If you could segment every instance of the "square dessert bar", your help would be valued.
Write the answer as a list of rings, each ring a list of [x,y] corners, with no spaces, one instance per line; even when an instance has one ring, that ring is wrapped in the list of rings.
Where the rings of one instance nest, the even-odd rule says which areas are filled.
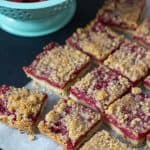
[[[97,15],[97,20],[98,20],[103,23],[114,28],[115,29],[123,31],[131,31],[136,29],[140,21],[143,16],[145,8],[145,0],[106,0],[106,1],[103,7],[99,11]]]
[[[144,79],[143,84],[144,82],[144,87],[149,90],[150,90],[150,76],[148,76]]]
[[[150,17],[149,19],[145,19],[144,21],[137,29],[133,34],[134,35],[134,39],[140,44],[147,48],[150,48]]]
[[[131,85],[129,81],[116,72],[112,70],[101,64],[100,64],[98,68],[95,69],[89,73],[79,81],[73,86],[71,88],[70,93],[70,97],[75,100],[88,106],[92,108],[101,112],[103,112],[112,102],[118,98],[123,94],[128,91]]]
[[[150,132],[147,136],[147,144],[149,148],[150,146]]]
[[[77,103],[74,101],[68,98],[69,99],[61,99],[54,108],[54,109],[47,114],[44,120],[40,122],[38,126],[41,133],[45,135],[46,135],[62,145],[64,149],[69,150],[77,150],[84,141],[86,140],[96,132],[99,128],[101,120],[101,115],[98,113],[94,111],[89,108]]]
[[[43,52],[39,54],[36,58],[32,63],[32,64],[27,67],[23,67],[23,69],[27,75],[29,77],[38,83],[51,90],[52,90],[58,94],[63,95],[65,95],[71,83],[88,69],[90,65],[90,57],[83,53],[75,49],[71,48],[67,46],[61,46],[55,43],[50,43],[45,47]]]
[[[150,66],[150,51],[149,51],[135,43],[136,42],[132,42],[127,40],[122,43],[120,47],[120,48],[106,59],[104,63],[106,65],[112,69],[113,69],[125,76],[131,81],[134,83],[138,83],[143,77],[145,77],[148,72],[148,70]]]
[[[78,49],[84,52],[90,56],[95,60],[99,62],[102,61],[108,57],[108,55],[115,51],[117,49],[118,49],[124,38],[113,31],[104,25],[103,26],[100,22],[92,21],[87,27],[83,29],[81,28],[77,29],[77,30],[67,41],[67,43],[73,47]]]
[[[2,122],[10,126],[11,127],[19,129],[17,130],[25,131],[29,133],[33,133],[37,122],[42,111],[45,105],[46,99],[47,99],[47,95],[46,94],[35,91],[29,90],[25,88],[17,88],[10,86],[3,85],[1,86],[0,87],[0,122]]]
[[[105,118],[108,123],[117,133],[122,135],[124,137],[129,141],[135,145],[137,145],[141,144],[146,137],[146,135],[150,130],[150,98],[142,92],[140,88],[135,87],[132,89],[132,93],[130,93],[126,95],[119,99],[109,106],[109,107],[106,111]]]
[[[117,139],[110,135],[107,131],[103,130],[98,132],[93,136],[93,137],[80,148],[80,150],[133,150],[133,148],[132,148],[126,144],[125,144],[121,142]]]

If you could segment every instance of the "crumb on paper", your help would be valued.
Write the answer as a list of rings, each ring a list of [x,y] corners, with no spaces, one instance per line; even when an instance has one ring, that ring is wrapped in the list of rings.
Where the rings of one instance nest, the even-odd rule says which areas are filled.
[[[36,138],[35,135],[31,134],[30,134],[28,137],[30,141],[36,140],[34,139]]]
[[[34,80],[32,84],[34,88],[38,89],[39,88],[39,84],[36,82]]]

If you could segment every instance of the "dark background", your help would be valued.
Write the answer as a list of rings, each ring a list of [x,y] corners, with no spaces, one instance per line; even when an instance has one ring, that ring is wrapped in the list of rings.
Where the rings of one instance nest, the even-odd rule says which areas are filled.
[[[26,84],[29,80],[25,75],[23,71],[22,70],[22,66],[27,65],[29,65],[37,54],[42,51],[42,47],[51,41],[55,41],[60,43],[64,43],[65,39],[69,36],[75,31],[77,27],[82,27],[84,26],[92,20],[95,16],[97,11],[102,5],[104,1],[105,0],[77,0],[77,9],[74,17],[68,25],[67,25],[62,29],[52,34],[46,36],[35,38],[26,38],[14,36],[9,34],[4,31],[0,30],[0,85],[3,84],[18,86],[22,86]]]

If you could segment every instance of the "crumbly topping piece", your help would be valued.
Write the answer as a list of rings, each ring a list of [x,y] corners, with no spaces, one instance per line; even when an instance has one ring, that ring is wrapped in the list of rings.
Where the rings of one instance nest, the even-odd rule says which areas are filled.
[[[77,96],[79,98],[78,96],[82,95],[84,96],[80,99],[85,99],[85,97],[89,97],[94,100],[97,106],[102,105],[103,108],[111,103],[129,89],[130,85],[131,85],[129,81],[128,80],[105,66],[101,64],[100,64],[98,68],[89,73],[74,85],[71,89],[72,92],[77,94],[74,95]]]
[[[141,41],[145,43],[146,44],[150,44],[150,19],[145,19],[143,23],[139,25],[139,26],[136,31],[135,30],[134,36],[136,39]]]
[[[51,132],[56,133],[54,134],[59,134],[62,139],[66,139],[65,140],[67,143],[68,139],[71,139],[72,143],[75,144],[79,137],[83,135],[96,123],[100,120],[100,114],[95,112],[92,110],[73,101],[74,100],[69,99],[65,100],[63,99],[58,102],[58,103],[54,108],[54,109],[47,114],[45,118],[45,126],[46,124],[47,128],[51,130]]]
[[[123,40],[123,37],[117,34],[110,29],[98,22],[97,23],[93,22],[90,25],[84,29],[81,28],[77,29],[76,34],[75,32],[71,38],[69,38],[68,43],[74,47],[75,47],[76,44],[76,48],[80,49],[86,53],[92,56],[96,59],[101,61],[102,60],[103,60],[111,53],[118,48],[120,44]]]
[[[134,94],[138,94],[142,93],[142,92],[141,88],[137,87],[133,87],[131,91],[133,95]]]
[[[28,137],[30,141],[32,141],[36,139],[35,135],[31,134],[28,136]]]
[[[145,2],[145,0],[140,0],[142,1],[136,0],[129,1],[127,0],[116,0],[118,1],[114,0],[107,0],[104,5],[100,10],[97,15],[98,20],[99,20],[104,23],[108,25],[110,25],[126,29],[130,29],[132,30],[136,29],[138,25],[138,21],[140,20],[141,15],[144,10]]]
[[[146,75],[150,66],[149,61],[150,63],[150,51],[146,50],[145,48],[141,47],[137,44],[133,42],[127,40],[119,47],[121,48],[108,57],[109,58],[105,60],[104,64],[117,71],[121,73],[125,76],[129,78],[131,81],[135,82],[138,80],[139,80]]]
[[[36,121],[38,116],[40,112],[46,97],[46,95],[37,91],[34,91],[24,88],[25,87],[21,88],[9,87],[9,90],[6,91],[6,93],[1,93],[0,91],[0,113],[3,117],[3,115],[8,115],[9,119],[10,117],[12,121],[20,121],[25,120],[32,121]]]
[[[110,115],[111,116],[117,120],[121,125],[122,126],[129,129],[135,134],[139,134],[147,132],[150,128],[150,98],[146,95],[142,93],[137,94],[135,93],[130,93],[119,99],[109,106],[108,110],[106,110],[106,114]]]
[[[24,71],[30,74],[30,73],[42,79],[44,79],[50,83],[55,86],[55,85],[59,87],[64,87],[67,82],[68,84],[68,82],[76,77],[78,72],[82,69],[89,63],[90,59],[87,55],[75,49],[71,48],[67,46],[58,46],[58,45],[52,48],[49,46],[52,44],[49,44],[46,48],[45,46],[45,51],[38,55],[31,65],[30,66],[26,68],[25,66]]]
[[[82,150],[107,150],[105,149],[110,150],[134,150],[126,144],[125,144],[121,142],[117,139],[111,136],[107,131],[103,130],[97,133],[87,142],[79,149]]]

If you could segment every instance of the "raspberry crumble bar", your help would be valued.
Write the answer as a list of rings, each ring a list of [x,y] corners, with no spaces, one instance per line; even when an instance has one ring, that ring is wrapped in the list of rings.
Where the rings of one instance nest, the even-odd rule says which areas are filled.
[[[106,111],[105,118],[108,123],[117,133],[122,135],[124,137],[129,141],[135,145],[137,145],[141,144],[146,137],[146,135],[150,130],[150,98],[146,95],[144,94],[140,88],[136,87],[134,87],[133,89],[132,87],[132,92],[126,95],[119,99],[109,106],[109,107]]]
[[[132,42],[127,40],[122,43],[120,47],[120,48],[106,59],[104,63],[106,65],[112,69],[113,69],[125,76],[131,81],[134,83],[138,83],[141,79],[147,75],[149,67],[150,67],[150,51],[149,51],[135,43],[136,42]]]
[[[150,76],[148,76],[144,79],[144,83],[143,81],[144,85],[144,87],[148,89],[149,91],[150,89]]]
[[[19,129],[17,130],[25,131],[32,134],[33,133],[37,122],[42,111],[44,107],[46,102],[47,96],[46,94],[35,91],[29,90],[25,88],[17,88],[10,86],[9,86],[4,85],[0,86],[0,122],[2,122],[7,124],[11,127]]]
[[[54,109],[47,114],[44,120],[40,122],[38,126],[41,133],[45,135],[46,135],[62,145],[64,149],[69,150],[75,150],[79,148],[81,144],[91,136],[99,129],[101,117],[100,114],[94,111],[89,108],[77,103],[74,101],[68,98],[69,99],[61,99],[55,107],[54,105]]]
[[[71,88],[70,93],[70,97],[75,100],[88,106],[92,108],[101,112],[103,112],[107,107],[110,104],[115,100],[121,96],[123,94],[128,91],[131,85],[127,78],[122,77],[121,75],[114,71],[101,64],[100,64],[98,68],[95,69],[89,73],[79,81],[73,86]]]
[[[113,31],[104,25],[103,25],[99,22],[92,21],[90,25],[83,29],[81,28],[77,29],[77,30],[67,41],[67,43],[73,47],[78,49],[84,52],[99,62],[100,60],[101,62],[108,57],[108,55],[115,51],[117,49],[118,49],[124,38]]]
[[[101,22],[118,30],[125,31],[125,30],[130,31],[135,30],[137,27],[140,21],[143,16],[143,15],[145,8],[145,0],[106,0],[105,4],[104,5],[100,10],[97,15],[97,19]]]
[[[147,144],[149,148],[150,146],[150,132],[147,136]]]
[[[117,139],[110,135],[107,131],[103,130],[99,132],[98,132],[87,142],[79,149],[82,150],[132,150],[134,149],[128,146],[128,145],[121,142]]]
[[[140,44],[147,48],[150,48],[150,17],[149,19],[145,19],[143,23],[138,27],[134,34],[134,39]]]
[[[35,81],[60,95],[66,95],[66,93],[71,83],[88,69],[90,65],[90,57],[83,53],[75,49],[71,48],[67,46],[61,46],[55,43],[50,43],[45,47],[43,52],[39,54],[36,58],[32,63],[32,64],[27,67],[23,67],[23,69],[27,75],[28,76]]]

